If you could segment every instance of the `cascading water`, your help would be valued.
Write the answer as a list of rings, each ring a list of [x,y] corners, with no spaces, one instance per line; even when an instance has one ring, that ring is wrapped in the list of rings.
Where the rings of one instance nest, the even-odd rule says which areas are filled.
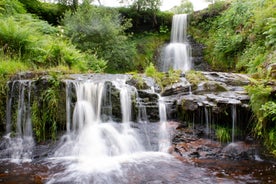
[[[183,169],[182,164],[166,153],[170,144],[167,128],[166,107],[165,102],[161,97],[159,102],[160,112],[160,132],[159,137],[162,143],[159,142],[159,150],[164,152],[153,152],[144,148],[140,141],[141,139],[134,127],[141,127],[141,123],[131,123],[132,103],[132,96],[138,93],[134,88],[125,84],[125,78],[111,81],[113,86],[119,91],[122,119],[122,123],[116,123],[111,120],[105,121],[101,119],[101,108],[99,108],[104,98],[105,81],[70,81],[65,83],[74,87],[77,94],[77,99],[72,119],[74,120],[67,122],[67,126],[71,121],[71,129],[63,138],[55,153],[54,157],[50,159],[52,163],[60,164],[65,166],[65,170],[54,175],[46,183],[106,183],[110,184],[117,183],[121,183],[125,184],[138,182],[136,177],[138,176],[143,184],[144,182],[143,177],[147,177],[146,182],[156,172],[147,175],[152,168],[157,166],[160,170],[169,168],[173,169],[177,165]],[[174,183],[177,181],[173,178],[167,177],[162,175],[157,177],[163,180],[172,180],[168,183]],[[185,181],[186,179],[178,177],[178,181]],[[71,105],[67,105],[67,110],[70,110]],[[142,124],[146,126],[152,126],[147,124]],[[68,95],[70,90],[67,90]]]
[[[211,125],[210,121],[211,117],[210,118],[211,114],[210,111],[208,107],[204,106],[205,119],[206,127],[206,135],[209,136],[211,132],[210,133],[211,129]]]
[[[76,89],[77,99],[73,115],[72,130],[64,136],[63,141],[60,147],[55,154],[55,160],[65,159],[69,157],[73,160],[77,160],[78,162],[70,165],[70,166],[66,171],[68,177],[59,176],[64,181],[69,181],[76,176],[72,173],[82,171],[91,173],[94,179],[100,173],[105,173],[102,178],[98,180],[102,182],[113,183],[112,179],[106,173],[112,171],[117,170],[120,174],[120,162],[132,154],[144,151],[144,149],[140,142],[137,134],[131,126],[131,97],[132,93],[131,89],[125,86],[125,81],[121,80],[113,81],[113,85],[120,91],[120,97],[122,117],[122,123],[120,124],[110,121],[104,123],[101,119],[101,105],[105,83],[104,81],[95,83],[91,81],[79,82],[76,83],[72,81]],[[49,183],[53,183],[57,182],[57,178],[49,181]]]
[[[232,143],[236,142],[235,141],[235,132],[237,128],[237,106],[240,102],[240,101],[232,99],[231,101],[230,99],[230,104],[232,104],[231,110],[232,118]]]
[[[141,150],[143,150],[141,145],[135,140],[135,133],[131,129],[129,125],[131,109],[129,105],[130,103],[130,96],[125,88],[121,88],[121,102],[123,122],[121,126],[112,122],[103,122],[101,119],[101,107],[105,83],[101,82],[95,83],[91,81],[86,81],[84,82],[80,82],[74,83],[77,95],[77,100],[73,114],[72,129],[65,137],[70,140],[63,144],[60,149],[57,149],[56,156],[69,156],[82,157],[82,156],[95,159],[102,159],[106,157],[110,157],[123,154],[127,154]]]
[[[233,104],[232,109],[232,142],[236,141],[235,140],[235,131],[236,127],[237,115],[237,111],[236,104]]]
[[[175,126],[171,121],[168,125],[166,109],[170,109],[170,97],[161,97],[152,91],[154,98],[150,99],[143,91],[137,91],[134,87],[126,84],[130,76],[124,75],[98,75],[78,75],[65,81],[66,87],[66,117],[66,132],[57,145],[46,146],[47,151],[37,149],[45,148],[44,143],[35,145],[33,154],[25,140],[26,136],[32,139],[31,147],[33,147],[33,141],[31,127],[31,107],[36,99],[32,98],[32,94],[36,94],[34,83],[30,81],[16,81],[10,84],[10,97],[7,101],[7,128],[6,143],[15,143],[9,145],[9,158],[22,159],[33,158],[31,162],[20,164],[11,163],[5,159],[0,159],[0,172],[6,174],[0,175],[1,183],[78,183],[91,184],[100,183],[113,184],[118,183],[122,184],[155,183],[215,183],[219,181],[226,183],[245,181],[257,182],[247,174],[240,178],[229,179],[229,174],[225,177],[220,177],[206,169],[182,162],[167,153],[171,143],[168,128]],[[202,122],[207,121],[210,133],[211,124],[215,122],[211,109],[206,106],[206,110],[201,107],[200,117],[193,113],[193,123],[198,119]],[[152,108],[156,116],[157,104],[158,99],[160,123],[148,123],[147,114]],[[238,112],[235,108],[237,103],[233,101],[232,120],[234,130],[239,119],[236,117]],[[147,147],[143,139],[154,139],[149,141],[154,147]],[[137,123],[131,122],[137,114],[139,118]],[[5,158],[3,148],[1,143],[1,158]],[[143,131],[148,130],[149,137],[145,138]],[[177,147],[171,147],[170,151],[177,155],[175,151]],[[138,109],[133,109],[135,97]],[[120,123],[113,120],[123,119]],[[122,113],[119,118],[118,112]],[[15,138],[19,138],[18,143]]]
[[[168,150],[171,144],[170,139],[169,131],[168,129],[167,114],[166,105],[164,99],[161,97],[159,97],[159,112],[160,120],[159,137],[159,151],[164,152],[168,152]]]
[[[191,55],[191,48],[187,41],[186,32],[188,23],[187,19],[188,15],[186,14],[178,14],[180,15],[175,15],[173,16],[173,20],[171,34],[171,42],[164,48],[162,62],[161,71],[167,71],[171,68],[175,70],[180,70],[184,72],[189,70],[192,68]]]
[[[32,81],[28,80],[20,80],[16,81],[13,81],[11,85],[12,85],[7,105],[7,110],[6,121],[7,119],[6,128],[6,134],[4,143],[6,148],[2,153],[4,157],[11,158],[13,162],[18,162],[23,161],[23,162],[31,160],[34,143],[32,132],[31,113],[31,89]],[[13,103],[17,103],[16,112],[17,110],[16,119],[16,124],[15,129],[12,129],[13,124],[14,124],[12,116]],[[18,95],[18,100],[13,96],[17,93]]]

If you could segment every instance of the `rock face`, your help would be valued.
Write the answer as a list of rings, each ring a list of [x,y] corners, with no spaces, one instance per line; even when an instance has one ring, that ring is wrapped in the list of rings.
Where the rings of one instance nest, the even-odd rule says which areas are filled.
[[[201,159],[208,159],[231,160],[256,160],[256,154],[259,147],[255,144],[241,141],[233,143],[228,144],[224,144],[218,141],[205,138],[201,138],[200,131],[201,133],[200,127],[195,127],[195,130],[188,127],[184,127],[179,126],[176,131],[173,137],[172,141],[172,145],[169,152],[181,160],[186,161]]]
[[[208,63],[204,60],[203,53],[204,46],[201,44],[196,42],[193,38],[194,37],[188,36],[188,40],[190,45],[192,49],[192,59],[193,67],[195,70],[202,71],[210,71],[211,69],[211,68]]]
[[[210,131],[202,134],[212,135],[212,128],[217,125],[232,128],[233,121],[238,129],[245,130],[250,120],[251,112],[248,104],[250,99],[243,87],[249,83],[249,78],[245,75],[229,73],[211,72],[199,72],[206,78],[197,84],[193,84],[182,75],[180,82],[167,86],[161,91],[159,86],[155,83],[153,79],[142,75],[139,77],[139,81],[131,75],[113,75],[105,74],[73,75],[67,76],[67,79],[63,79],[58,89],[65,93],[66,81],[71,80],[82,80],[105,81],[105,99],[102,103],[102,118],[107,121],[110,117],[115,121],[121,122],[122,116],[120,102],[120,89],[116,85],[116,80],[123,81],[124,85],[132,91],[132,114],[131,121],[140,121],[159,122],[159,100],[161,96],[166,105],[168,120],[173,120],[187,124],[198,124],[207,127]],[[38,94],[36,91],[46,90],[48,84],[48,77],[42,74],[34,75],[26,72],[26,75],[22,74],[15,76],[13,80],[32,80],[32,91]],[[76,96],[73,88],[72,90],[71,109],[73,109]],[[64,117],[63,124],[66,120],[65,113],[65,108],[60,108],[63,109],[62,113],[57,113],[59,118]],[[65,97],[62,102],[61,106],[65,106]],[[32,78],[32,76],[37,77],[39,78]],[[8,87],[12,88],[12,84]]]
[[[230,73],[212,72],[201,72],[205,79],[205,80],[196,85],[187,80],[186,78],[182,77],[178,83],[165,87],[161,94],[163,98],[167,103],[168,118],[172,120],[187,122],[192,122],[201,124],[205,123],[208,118],[211,124],[231,125],[233,120],[232,113],[235,109],[237,118],[237,122],[247,125],[251,116],[251,112],[248,104],[249,102],[249,97],[243,86],[249,85],[250,80],[246,75]],[[149,93],[144,89],[143,96]]]

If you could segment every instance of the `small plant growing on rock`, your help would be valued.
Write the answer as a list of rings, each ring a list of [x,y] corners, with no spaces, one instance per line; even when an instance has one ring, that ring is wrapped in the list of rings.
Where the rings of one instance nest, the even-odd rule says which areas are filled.
[[[221,143],[226,143],[230,141],[230,134],[228,129],[224,127],[217,127],[216,130],[216,135],[218,139]]]
[[[181,71],[179,70],[175,70],[171,69],[166,73],[158,72],[154,65],[151,62],[150,65],[146,68],[145,73],[148,77],[152,77],[161,88],[164,89],[166,86],[171,85],[180,81],[180,77]]]
[[[198,71],[191,70],[187,72],[186,72],[185,76],[188,81],[194,86],[196,86],[200,83],[204,81],[207,81],[207,79],[202,73]]]

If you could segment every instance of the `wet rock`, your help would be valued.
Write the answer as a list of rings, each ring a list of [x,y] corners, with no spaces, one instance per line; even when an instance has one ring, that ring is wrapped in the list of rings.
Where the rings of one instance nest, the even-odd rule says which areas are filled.
[[[21,72],[14,75],[10,78],[11,81],[18,80],[24,80],[37,78],[45,76],[49,75],[48,74],[47,72],[37,72],[27,71],[25,72]]]
[[[187,127],[177,128],[173,137],[172,142],[173,146],[170,148],[169,152],[173,155],[177,157],[181,160],[185,160],[186,161],[190,159],[209,159],[232,160],[256,160],[257,145],[253,142],[249,143],[240,141],[241,142],[236,142],[228,144],[223,144],[211,138],[211,134],[205,138],[200,136],[199,133],[201,131],[205,131],[203,126],[197,126],[193,128]]]
[[[211,93],[209,92],[214,93],[228,91],[227,86],[225,83],[213,81],[206,81],[208,82],[203,82],[198,85],[197,90],[192,93],[198,94],[202,94]]]
[[[193,152],[189,154],[189,157],[194,158],[199,158],[200,156],[201,155],[197,152]]]
[[[210,71],[211,69],[210,65],[206,62],[203,56],[203,53],[204,45],[201,44],[197,42],[189,35],[186,37],[188,37],[189,43],[192,49],[192,57],[193,67],[195,70],[202,71]]]
[[[256,150],[256,146],[255,148],[254,144],[247,144],[244,142],[240,142],[242,141],[238,142],[230,143],[230,144],[223,148],[222,153],[224,158],[228,159],[237,160],[247,160],[251,159],[254,160],[255,158]]]
[[[163,96],[169,96],[177,94],[189,94],[191,89],[191,85],[186,79],[182,77],[181,79],[180,77],[180,82],[172,84],[172,85],[167,86],[164,88],[162,93],[160,94]]]

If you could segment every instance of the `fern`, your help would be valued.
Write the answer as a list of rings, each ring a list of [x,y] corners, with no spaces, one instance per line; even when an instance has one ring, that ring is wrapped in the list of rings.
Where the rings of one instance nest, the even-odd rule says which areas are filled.
[[[272,101],[270,101],[268,102],[263,105],[262,106],[260,110],[262,110],[264,113],[264,117],[269,118],[273,121],[276,121],[276,103]]]
[[[268,18],[268,22],[267,24],[268,30],[263,33],[268,36],[266,36],[266,40],[265,42],[266,46],[275,46],[276,44],[276,18]]]

